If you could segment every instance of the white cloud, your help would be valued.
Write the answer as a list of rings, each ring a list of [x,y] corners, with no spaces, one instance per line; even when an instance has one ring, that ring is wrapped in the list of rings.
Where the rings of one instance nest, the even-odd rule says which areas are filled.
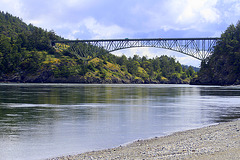
[[[178,61],[182,64],[196,67],[200,67],[201,61],[192,57],[186,56],[184,57],[175,57],[177,61]]]
[[[65,25],[59,25],[55,27],[60,30],[64,29],[68,29],[69,31],[67,35],[65,35],[65,38],[72,39],[85,39],[81,37],[87,37],[87,39],[105,39],[116,38],[124,32],[124,29],[114,24],[112,25],[106,25],[99,22],[94,18],[92,17],[88,17],[83,20],[75,24],[73,23],[68,23]]]
[[[19,17],[24,17],[24,10],[23,6],[24,4],[20,1],[22,0],[15,0],[14,2],[11,0],[0,0],[0,10],[2,11],[9,12],[11,14],[15,15]]]
[[[179,13],[179,15],[177,19],[177,23],[181,24],[185,24],[187,25],[192,24],[196,27],[200,27],[199,24],[204,23],[218,23],[220,19],[219,11],[216,8],[217,0],[181,0],[181,4],[183,5],[179,5],[179,0],[175,6],[178,5]],[[175,0],[174,3],[176,2]]]
[[[169,0],[167,1],[152,1],[148,3],[140,2],[136,4],[131,10],[130,17],[133,16],[136,18],[136,25],[133,31],[142,32],[149,32],[149,30],[153,31],[161,30],[165,31],[174,30],[181,31],[181,30],[185,31],[190,29],[194,29],[200,31],[204,30],[208,24],[220,23],[220,18],[221,18],[219,10],[216,7],[218,0]]]
[[[234,23],[240,14],[239,0],[231,0],[230,2],[226,0],[179,0],[159,1],[151,0],[147,1],[143,0],[135,1],[124,0],[120,1],[102,0],[53,0],[43,1],[37,0],[33,1],[29,0],[17,0],[13,3],[9,0],[0,0],[0,9],[6,9],[13,14],[22,17],[27,22],[48,29],[62,28],[60,32],[61,36],[70,36],[81,39],[88,38],[108,38],[129,37],[136,38],[136,36],[143,38],[149,33],[157,32],[156,38],[157,37],[165,32],[174,31],[186,33],[190,30],[195,30],[201,32],[208,30],[214,33],[206,36],[212,35],[217,31],[209,24],[214,24],[219,25],[223,20],[221,15],[225,14],[224,19],[234,19]],[[78,33],[76,32],[78,23],[82,25]],[[59,26],[66,26],[66,24],[72,25],[71,27],[67,27],[63,33],[64,28]],[[82,34],[83,30],[90,35]],[[180,36],[176,35],[174,37],[183,37],[182,33]],[[226,3],[228,7],[224,8],[224,3]],[[223,4],[223,7],[219,8],[219,4]],[[226,16],[230,16],[232,18],[226,18]],[[139,35],[144,33],[144,37]],[[166,33],[165,37],[169,37]],[[154,35],[150,37],[155,37]]]
[[[56,3],[60,4],[61,7],[63,7],[68,10],[69,9],[86,10],[91,9],[91,8],[100,3],[100,1],[92,0],[58,0]]]
[[[157,0],[159,1],[153,0],[123,0],[119,1],[105,0],[51,0],[46,1],[38,0],[0,0],[0,10],[10,13],[23,19],[26,23],[30,23],[48,30],[53,29],[60,36],[71,39],[92,39],[97,38],[101,39],[114,38],[135,38],[176,37],[202,37],[219,36],[230,24],[234,24],[239,20],[240,14],[240,0]],[[141,55],[149,55],[149,57],[159,51],[143,48],[139,48],[136,50],[126,50],[125,53],[130,52],[137,53]]]
[[[85,4],[91,0],[66,0],[68,1],[64,1],[66,6],[73,7],[79,6],[79,4]]]
[[[221,15],[219,15],[217,10],[216,9],[212,9],[209,8],[205,9],[201,11],[200,12],[200,13],[205,21],[208,22],[212,23],[217,22],[218,24],[220,16]]]
[[[102,39],[107,38],[112,38],[123,33],[123,29],[120,27],[116,25],[111,25],[107,26],[103,24],[102,24],[92,17],[91,17],[83,20],[83,25],[87,28],[90,33],[92,33],[92,37],[93,39],[97,39],[102,38]]]
[[[221,17],[225,20],[224,21],[230,25],[230,24],[234,24],[237,23],[238,20],[240,20],[240,1],[238,0],[226,1],[225,3],[225,0],[224,0],[225,4],[225,5],[221,7],[223,7],[227,8],[223,11],[223,17]]]

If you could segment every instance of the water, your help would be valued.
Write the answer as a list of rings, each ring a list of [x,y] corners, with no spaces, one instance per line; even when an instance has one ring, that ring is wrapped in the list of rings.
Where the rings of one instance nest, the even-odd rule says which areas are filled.
[[[64,155],[81,153],[87,151],[96,150],[123,145],[138,139],[144,139],[158,136],[162,136],[173,132],[200,127],[220,122],[230,121],[240,117],[240,87],[197,86],[181,85],[89,85],[67,84],[0,84],[0,160],[10,160],[14,159],[23,160],[29,159],[38,160]]]

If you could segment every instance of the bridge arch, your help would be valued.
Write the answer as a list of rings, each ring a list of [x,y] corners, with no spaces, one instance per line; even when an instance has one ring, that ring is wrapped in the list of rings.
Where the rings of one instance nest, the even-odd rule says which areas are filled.
[[[96,47],[104,49],[110,52],[129,48],[144,47],[148,47],[161,48],[170,50],[182,53],[183,54],[193,57],[200,60],[203,60],[210,56],[213,53],[214,47],[220,38],[171,38],[145,39],[129,39],[127,38],[123,39],[119,39],[97,40],[76,40],[56,41],[52,41],[52,45],[56,47],[59,46],[56,44],[65,44],[71,47],[71,52],[80,58],[84,58],[88,56],[83,53],[87,51],[92,52],[96,51]],[[85,45],[85,47],[80,47],[81,45]]]

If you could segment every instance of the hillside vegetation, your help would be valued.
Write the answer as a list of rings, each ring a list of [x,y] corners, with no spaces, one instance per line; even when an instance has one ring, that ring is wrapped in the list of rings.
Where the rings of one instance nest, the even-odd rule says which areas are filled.
[[[230,25],[226,30],[221,36],[221,40],[218,41],[216,47],[215,47],[213,55],[201,63],[201,68],[199,72],[198,73],[198,77],[193,79],[190,84],[217,85],[227,85],[240,84],[240,21],[235,25]]]
[[[61,82],[84,83],[189,83],[191,78],[196,77],[196,73],[192,67],[184,67],[172,57],[165,56],[157,57],[150,59],[146,57],[140,57],[136,55],[132,57],[128,58],[124,55],[120,57],[111,54],[104,50],[99,48],[98,53],[103,54],[95,58],[94,57],[89,61],[82,61],[78,56],[73,54],[67,50],[57,50],[49,45],[52,40],[61,40],[64,39],[54,33],[54,31],[48,31],[30,24],[28,25],[19,18],[15,17],[8,13],[0,12],[0,82],[33,82],[37,83],[50,82]],[[92,53],[91,55],[96,55],[96,53]]]

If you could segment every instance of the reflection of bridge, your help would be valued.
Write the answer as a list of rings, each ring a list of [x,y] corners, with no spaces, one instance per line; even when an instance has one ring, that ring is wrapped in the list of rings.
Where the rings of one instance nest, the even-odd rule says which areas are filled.
[[[74,54],[80,58],[85,58],[88,56],[92,56],[88,54],[87,55],[84,53],[96,52],[98,47],[98,51],[101,47],[102,48],[110,52],[114,51],[128,48],[141,47],[149,47],[162,48],[171,50],[175,51],[191,56],[200,60],[204,60],[205,59],[213,53],[214,47],[216,43],[220,38],[169,38],[147,39],[130,39],[127,38],[123,39],[118,39],[96,40],[70,40],[56,41],[52,41],[52,45],[56,47],[64,45],[63,44],[68,47],[70,52]],[[84,47],[79,47],[81,46],[86,46]]]

